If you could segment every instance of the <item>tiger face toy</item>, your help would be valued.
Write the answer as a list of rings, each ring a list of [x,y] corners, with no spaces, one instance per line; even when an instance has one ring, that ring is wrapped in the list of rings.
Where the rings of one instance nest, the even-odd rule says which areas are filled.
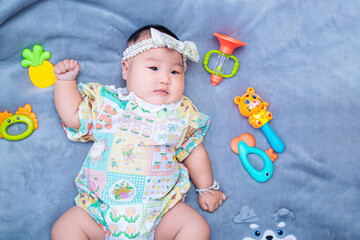
[[[235,104],[237,104],[240,112],[243,116],[249,117],[249,122],[253,127],[258,128],[262,126],[267,123],[271,118],[272,120],[272,113],[268,111],[267,112],[268,103],[263,101],[260,96],[256,94],[254,88],[249,87],[251,88],[248,88],[246,94],[240,97],[238,95],[234,100]]]

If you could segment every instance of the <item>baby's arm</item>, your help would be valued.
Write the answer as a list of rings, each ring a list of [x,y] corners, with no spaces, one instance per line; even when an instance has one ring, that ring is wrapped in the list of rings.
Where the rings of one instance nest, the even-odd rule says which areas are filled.
[[[55,83],[54,98],[55,106],[60,117],[66,126],[70,128],[80,128],[80,122],[78,114],[78,108],[81,101],[81,97],[79,92],[77,86],[76,78],[80,69],[80,65],[76,61],[67,59],[55,65],[54,72],[57,78]]]
[[[191,153],[184,161],[185,166],[188,168],[190,177],[196,188],[200,189],[207,188],[212,186],[214,180],[213,178],[210,160],[204,147],[201,143],[200,145],[193,149]],[[199,203],[202,209],[210,212],[214,212],[223,202],[226,198],[225,194],[218,190],[211,190],[212,192],[208,191],[201,196],[199,194]]]

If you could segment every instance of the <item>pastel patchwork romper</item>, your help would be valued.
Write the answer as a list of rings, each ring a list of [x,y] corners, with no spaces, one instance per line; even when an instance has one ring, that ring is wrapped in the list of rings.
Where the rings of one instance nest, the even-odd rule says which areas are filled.
[[[190,186],[188,171],[181,162],[190,154],[192,150],[202,142],[210,123],[209,117],[199,112],[189,99],[184,96],[177,102],[164,105],[153,105],[139,98],[132,92],[128,94],[126,89],[117,89],[112,86],[105,86],[94,83],[80,83],[78,87],[83,100],[79,107],[80,129],[72,129],[64,127],[67,135],[70,140],[83,142],[94,141],[92,146],[75,181],[79,193],[75,199],[77,205],[86,210],[97,222],[103,229],[107,235],[107,239],[149,239],[153,238],[155,228],[164,214],[179,201],[183,198]]]

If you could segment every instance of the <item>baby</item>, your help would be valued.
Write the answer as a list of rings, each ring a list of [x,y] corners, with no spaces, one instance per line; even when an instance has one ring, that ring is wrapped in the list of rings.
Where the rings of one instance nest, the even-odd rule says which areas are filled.
[[[51,234],[53,239],[175,239],[198,240],[210,238],[210,229],[205,219],[196,211],[182,201],[190,186],[190,177],[199,195],[199,203],[202,209],[213,212],[222,204],[226,197],[219,189],[219,185],[213,178],[210,162],[202,142],[209,126],[209,117],[199,112],[189,99],[183,95],[186,64],[186,58],[197,62],[199,58],[195,43],[189,42],[182,42],[167,28],[157,25],[149,25],[138,30],[128,39],[128,48],[123,52],[122,67],[122,76],[127,85],[127,89],[117,89],[112,86],[106,86],[96,83],[76,83],[76,78],[80,69],[79,63],[74,60],[65,60],[57,64],[53,69],[57,78],[55,85],[55,105],[58,113],[63,122],[67,136],[70,140],[84,142],[92,140],[94,142],[75,181],[79,193],[75,200],[77,206],[70,209],[61,216],[54,225]]]

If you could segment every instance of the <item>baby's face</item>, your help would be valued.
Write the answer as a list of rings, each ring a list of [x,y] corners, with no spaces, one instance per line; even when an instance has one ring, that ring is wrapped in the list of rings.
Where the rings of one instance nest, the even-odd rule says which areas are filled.
[[[173,103],[179,100],[183,94],[184,90],[184,76],[185,76],[183,60],[181,54],[175,50],[170,49],[166,47],[162,47],[158,48],[153,48],[123,62],[122,66],[123,68],[123,77],[127,82],[127,87],[129,92],[134,92],[137,96],[150,103],[157,105]]]

